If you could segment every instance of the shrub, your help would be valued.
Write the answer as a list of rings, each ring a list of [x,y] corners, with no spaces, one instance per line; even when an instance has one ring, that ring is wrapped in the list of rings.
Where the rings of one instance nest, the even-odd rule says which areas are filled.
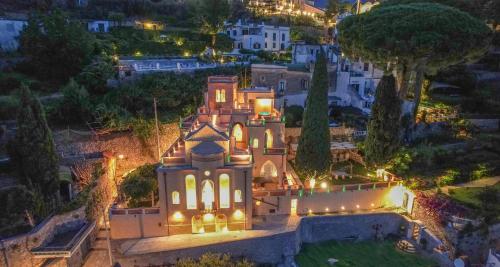
[[[235,260],[232,260],[229,254],[224,254],[206,253],[201,256],[198,260],[194,260],[190,258],[182,259],[178,260],[175,265],[177,267],[253,267],[254,264],[244,259],[239,261]]]
[[[146,164],[139,167],[127,175],[124,179],[120,187],[121,193],[123,193],[128,201],[128,207],[137,207],[141,206],[142,202],[148,199],[153,192],[157,190],[158,185],[157,180],[156,170],[157,166],[156,164]]]
[[[302,122],[302,118],[304,110],[304,108],[300,106],[296,105],[291,105],[293,106],[286,107],[285,112],[286,123],[286,127],[295,127],[299,126]]]
[[[471,173],[470,178],[471,180],[475,180],[480,179],[488,175],[489,170],[486,164],[478,164],[476,168]]]
[[[460,174],[460,173],[458,170],[454,169],[450,169],[446,171],[444,175],[438,178],[438,185],[441,186],[449,185],[454,184],[456,179]]]

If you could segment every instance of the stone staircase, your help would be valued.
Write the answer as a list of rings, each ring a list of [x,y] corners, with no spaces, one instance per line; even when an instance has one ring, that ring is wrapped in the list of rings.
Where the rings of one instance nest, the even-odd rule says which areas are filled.
[[[396,248],[404,252],[412,254],[416,253],[417,250],[416,249],[415,245],[411,242],[407,240],[403,239],[396,243]]]

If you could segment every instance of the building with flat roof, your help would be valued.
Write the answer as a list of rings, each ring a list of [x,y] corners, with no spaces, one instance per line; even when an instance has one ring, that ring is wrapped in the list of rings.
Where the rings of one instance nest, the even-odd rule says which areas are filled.
[[[225,22],[224,27],[224,33],[234,40],[234,48],[239,50],[240,49],[255,50],[253,51],[261,50],[275,52],[283,52],[290,47],[290,28],[284,26],[264,24],[264,22],[256,23],[239,20],[235,23]]]

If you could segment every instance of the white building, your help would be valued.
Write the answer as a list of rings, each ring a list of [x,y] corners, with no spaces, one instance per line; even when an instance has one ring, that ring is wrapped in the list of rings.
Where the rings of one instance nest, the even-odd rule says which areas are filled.
[[[336,86],[334,91],[330,95],[340,98],[333,104],[340,106],[352,106],[360,109],[366,113],[371,113],[371,107],[375,99],[375,90],[383,75],[383,71],[375,68],[373,64],[360,61],[351,61],[346,58],[341,58],[338,63],[336,77]]]
[[[107,20],[89,20],[87,23],[87,27],[88,31],[93,32],[109,32],[110,28],[114,26],[114,22]]]
[[[316,62],[316,57],[320,50],[322,48],[326,55],[328,60],[328,63],[332,65],[337,64],[339,52],[338,53],[338,48],[332,45],[326,44],[307,44],[303,41],[299,41],[291,44],[292,50],[292,64],[311,64]]]
[[[234,49],[246,49],[255,51],[260,50],[275,52],[285,51],[290,45],[290,28],[288,27],[273,25],[268,25],[263,22],[259,23],[249,23],[239,20],[235,23],[226,22],[224,25],[224,31],[228,36],[234,40]]]
[[[21,32],[27,24],[27,20],[19,19],[14,19],[0,18],[0,49],[3,51],[14,51],[18,49],[19,45],[19,37]]]

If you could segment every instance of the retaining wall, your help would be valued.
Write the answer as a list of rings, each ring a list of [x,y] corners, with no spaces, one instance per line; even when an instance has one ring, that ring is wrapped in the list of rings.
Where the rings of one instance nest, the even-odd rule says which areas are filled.
[[[382,225],[382,234],[398,233],[401,226],[408,226],[407,218],[395,213],[387,212],[385,213],[359,214],[303,217],[295,230],[267,236],[191,248],[129,256],[115,255],[115,260],[119,262],[121,266],[135,266],[166,265],[179,259],[187,257],[196,258],[207,252],[222,253],[228,253],[235,257],[244,257],[256,263],[267,263],[276,264],[283,263],[288,267],[293,261],[293,257],[298,253],[303,242],[311,243],[329,240],[348,240],[356,239],[361,240],[372,239],[375,235],[375,231],[372,226],[378,224]]]

